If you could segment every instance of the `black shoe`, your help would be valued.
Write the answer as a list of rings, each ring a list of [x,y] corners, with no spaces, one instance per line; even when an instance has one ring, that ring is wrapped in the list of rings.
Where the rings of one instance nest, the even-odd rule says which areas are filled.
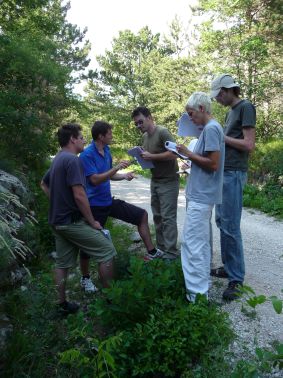
[[[212,276],[214,276],[220,278],[228,278],[228,274],[226,272],[224,268],[224,266],[222,266],[220,267],[215,269],[211,269],[210,274]]]
[[[229,301],[231,301],[239,298],[241,294],[241,287],[243,286],[242,282],[238,281],[230,281],[227,288],[223,293],[223,299]]]
[[[67,316],[67,315],[76,313],[79,309],[80,306],[76,303],[72,302],[68,302],[66,301],[64,302],[59,304],[58,306],[58,310],[59,314],[64,315],[62,316]]]

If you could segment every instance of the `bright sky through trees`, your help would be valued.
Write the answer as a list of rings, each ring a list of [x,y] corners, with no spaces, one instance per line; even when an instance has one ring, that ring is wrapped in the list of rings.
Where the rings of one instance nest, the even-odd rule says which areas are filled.
[[[181,21],[185,23],[191,15],[189,5],[195,4],[197,0],[102,0],[98,1],[92,0],[71,0],[71,8],[68,14],[69,21],[77,25],[81,28],[87,26],[88,30],[87,37],[92,43],[92,51],[94,55],[103,54],[105,49],[110,49],[113,37],[117,36],[120,30],[129,29],[135,33],[145,26],[149,26],[153,33],[159,32],[162,34],[168,31],[169,25],[176,14]]]

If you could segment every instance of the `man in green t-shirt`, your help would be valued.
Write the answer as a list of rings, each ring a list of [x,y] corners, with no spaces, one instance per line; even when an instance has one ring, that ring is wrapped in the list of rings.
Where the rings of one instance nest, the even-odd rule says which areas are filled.
[[[228,287],[223,294],[224,300],[233,300],[238,298],[239,288],[243,284],[245,272],[245,268],[243,246],[240,226],[242,210],[242,203],[243,189],[247,178],[248,160],[249,154],[255,147],[255,135],[256,113],[255,106],[248,101],[239,97],[240,91],[240,85],[228,74],[222,74],[215,79],[211,85],[211,97],[216,99],[217,102],[224,106],[229,106],[230,109],[225,118],[224,130],[225,140],[225,157],[223,187],[223,199],[222,204],[216,206],[216,223],[220,230],[221,250],[222,261],[224,266],[217,269],[212,269],[211,274],[219,277],[227,277],[229,281]]]
[[[156,234],[157,248],[164,252],[163,256],[159,255],[153,257],[160,257],[172,259],[178,257],[178,251],[176,246],[177,242],[177,205],[179,189],[179,177],[177,173],[178,169],[177,156],[165,148],[165,141],[174,141],[172,135],[165,127],[156,125],[148,108],[144,107],[137,107],[132,113],[132,118],[136,126],[143,134],[143,150],[142,157],[153,162],[154,166],[151,170],[152,175],[151,182],[151,205]]]

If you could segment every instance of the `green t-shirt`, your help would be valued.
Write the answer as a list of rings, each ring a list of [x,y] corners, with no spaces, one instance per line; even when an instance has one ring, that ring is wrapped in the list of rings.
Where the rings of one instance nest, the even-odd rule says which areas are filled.
[[[153,134],[149,136],[147,132],[143,134],[143,148],[147,151],[154,154],[162,153],[168,151],[165,147],[165,142],[168,141],[174,141],[174,140],[171,134],[165,127],[161,126],[156,126]],[[178,175],[176,173],[178,170],[178,165],[176,160],[169,160],[165,161],[153,161],[155,167],[151,170],[153,179],[163,180],[167,180],[178,179]]]
[[[244,127],[255,127],[256,123],[256,111],[254,105],[247,100],[242,100],[234,106],[231,109],[227,114],[225,119],[224,128],[224,134],[227,136],[238,139],[244,139],[243,130]],[[230,146],[226,144],[225,149],[225,163],[224,170],[232,170],[247,171],[248,167],[248,161],[249,153],[246,151],[242,151]]]

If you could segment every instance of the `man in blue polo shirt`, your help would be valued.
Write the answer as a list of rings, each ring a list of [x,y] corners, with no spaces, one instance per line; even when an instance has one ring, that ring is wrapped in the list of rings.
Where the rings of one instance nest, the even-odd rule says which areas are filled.
[[[123,160],[116,165],[112,167],[112,158],[109,145],[112,141],[112,125],[102,121],[96,121],[92,128],[92,135],[93,141],[80,155],[87,181],[87,194],[93,215],[95,213],[95,219],[104,227],[107,220],[108,216],[136,225],[147,250],[149,259],[160,257],[164,253],[154,247],[151,238],[148,223],[148,215],[146,210],[118,199],[112,198],[110,184],[110,180],[126,180],[131,181],[134,177],[133,172],[121,173],[117,171],[128,167],[131,162]],[[81,284],[85,291],[92,292],[97,291],[91,280],[89,274],[89,257],[82,252],[81,255],[81,269],[82,273]]]

